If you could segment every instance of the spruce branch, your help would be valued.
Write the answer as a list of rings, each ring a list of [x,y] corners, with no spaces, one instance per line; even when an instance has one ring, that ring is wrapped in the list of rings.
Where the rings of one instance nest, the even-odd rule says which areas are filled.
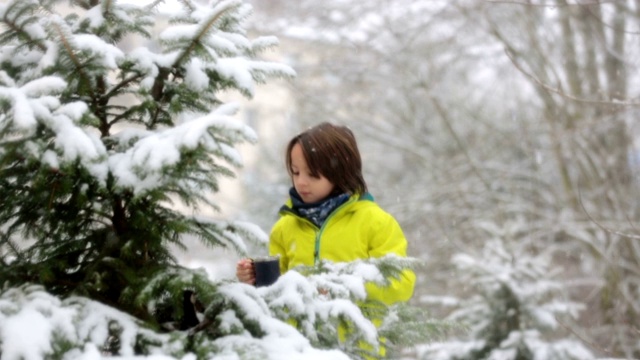
[[[110,99],[118,94],[120,90],[126,87],[132,83],[139,81],[140,79],[144,77],[142,73],[137,73],[124,79],[118,83],[113,86],[105,93],[101,95],[101,100]]]
[[[11,231],[7,232],[2,232],[0,235],[0,245],[6,245],[11,250],[11,254],[16,257],[18,261],[22,262],[24,259],[23,254],[21,250],[11,239]],[[0,259],[4,263],[5,256],[3,253],[0,257]]]
[[[194,11],[195,9],[194,5],[192,4],[190,0],[179,0],[180,3],[184,6],[190,10],[190,12]]]
[[[113,0],[102,0],[101,4],[102,12],[105,18],[109,18],[110,15],[115,4]],[[97,1],[96,0],[96,4],[93,5],[97,5]]]
[[[74,69],[87,84],[90,84],[90,78],[88,74],[84,71],[84,67],[77,55],[77,53],[72,43],[71,36],[65,31],[60,23],[54,20],[51,25],[55,33],[60,40],[67,55],[74,65]],[[94,99],[96,97],[91,86],[88,86],[87,88],[90,94],[90,98]]]
[[[151,90],[151,94],[152,98],[156,101],[156,106],[150,122],[147,127],[150,129],[154,129],[158,121],[160,115],[162,111],[161,106],[165,93],[165,83],[170,73],[170,70],[166,68],[160,67],[158,74],[154,82],[153,86]]]
[[[208,33],[220,17],[230,9],[237,5],[230,2],[226,4],[205,23],[197,34],[181,52],[177,57],[170,69],[165,67],[159,67],[159,71],[157,76],[151,89],[151,97],[158,103],[163,103],[166,97],[165,84],[171,74],[173,69],[178,69],[185,59],[189,57],[202,42],[202,38]],[[154,111],[152,118],[148,126],[151,130],[157,125],[160,115],[163,111],[161,106],[157,106]],[[192,10],[192,5],[186,2],[184,4]]]
[[[111,126],[123,120],[130,121],[134,121],[131,119],[131,115],[135,114],[135,113],[140,111],[139,107],[134,106],[132,106],[127,108],[121,113],[113,116],[113,118],[109,121],[108,122],[109,126]]]
[[[181,53],[177,58],[173,65],[173,68],[177,68],[197,47],[202,41],[203,37],[207,35],[216,22],[230,9],[238,6],[232,2],[228,2],[222,6],[220,10],[215,14],[204,24],[200,30],[185,49]]]
[[[24,31],[22,25],[18,24],[18,20],[23,17],[24,13],[28,12],[33,14],[35,6],[25,5],[16,1],[17,2],[13,2],[5,12],[2,22],[7,26],[10,32],[12,32],[18,36],[28,39],[27,43],[36,45],[38,49],[44,52],[46,48],[41,39],[34,39],[30,36],[28,32]],[[17,12],[12,20],[8,16],[15,11]],[[5,42],[10,39],[2,39],[1,43]],[[25,15],[28,19],[31,16]]]
[[[165,2],[165,0],[155,0],[145,6],[145,9],[149,12],[153,11],[158,5]]]

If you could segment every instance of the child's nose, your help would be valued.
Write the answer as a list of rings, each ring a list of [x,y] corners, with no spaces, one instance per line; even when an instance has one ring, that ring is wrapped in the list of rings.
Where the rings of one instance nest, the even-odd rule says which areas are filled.
[[[303,175],[301,174],[298,178],[298,184],[303,185],[304,185],[308,184],[309,180],[309,177],[307,175]]]

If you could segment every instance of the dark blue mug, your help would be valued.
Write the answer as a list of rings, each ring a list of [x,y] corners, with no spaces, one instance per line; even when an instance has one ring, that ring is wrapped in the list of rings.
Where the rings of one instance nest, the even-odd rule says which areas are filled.
[[[279,257],[275,256],[267,256],[265,257],[260,257],[252,259],[255,272],[255,286],[257,287],[270,285],[276,282],[280,275]]]

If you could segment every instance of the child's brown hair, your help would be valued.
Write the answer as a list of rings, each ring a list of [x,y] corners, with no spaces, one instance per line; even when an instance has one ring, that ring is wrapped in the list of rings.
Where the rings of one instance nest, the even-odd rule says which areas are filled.
[[[355,136],[349,128],[332,124],[327,122],[323,122],[299,134],[289,141],[286,151],[286,164],[288,172],[292,175],[291,164],[291,151],[295,144],[300,144],[305,159],[312,175],[322,175],[335,186],[334,193],[363,194],[368,191],[362,172],[362,163]]]

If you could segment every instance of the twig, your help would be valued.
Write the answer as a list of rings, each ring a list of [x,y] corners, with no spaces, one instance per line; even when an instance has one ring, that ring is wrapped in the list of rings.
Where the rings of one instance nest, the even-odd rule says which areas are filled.
[[[201,331],[213,323],[213,320],[210,319],[205,317],[199,324],[193,327],[188,330],[188,336],[192,336]]]
[[[505,49],[505,53],[510,60],[517,69],[523,74],[532,80],[537,84],[547,90],[554,93],[574,101],[585,103],[604,105],[613,106],[611,105],[619,106],[640,107],[640,102],[625,102],[623,101],[617,102],[601,100],[592,100],[579,98],[571,95],[567,94],[561,90],[546,84],[533,75],[524,70],[518,63],[507,49]]]
[[[578,195],[578,200],[588,219],[602,229],[610,233],[624,237],[626,237],[632,239],[640,239],[640,236],[638,235],[627,234],[607,227],[597,221],[592,217],[582,201],[582,197],[580,189],[578,187],[579,197]]]
[[[584,337],[583,335],[579,334],[574,330],[570,327],[564,323],[556,316],[555,317],[556,321],[566,330],[577,337],[577,338],[591,348],[595,350],[601,351],[607,354],[608,355],[612,355],[614,354],[610,351],[601,347],[589,340]]]

